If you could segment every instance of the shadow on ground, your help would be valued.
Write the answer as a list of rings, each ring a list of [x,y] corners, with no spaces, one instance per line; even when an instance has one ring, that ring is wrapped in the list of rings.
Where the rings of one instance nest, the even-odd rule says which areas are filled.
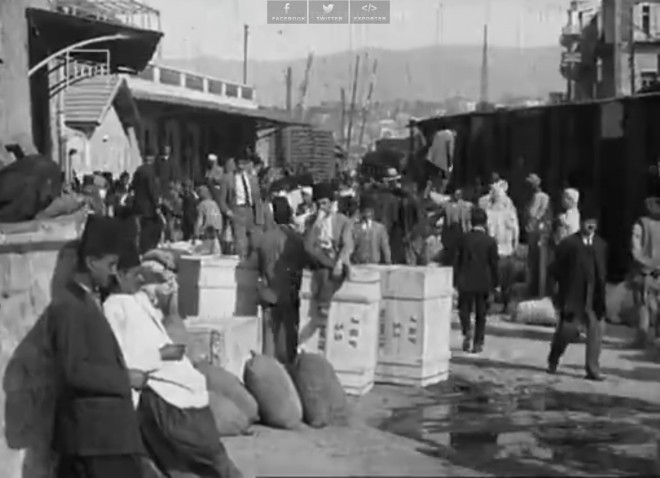
[[[657,382],[660,378],[660,368],[656,367],[648,367],[638,366],[631,370],[618,369],[605,367],[600,369],[602,373],[608,376],[613,376],[624,379],[629,380],[652,382]],[[576,365],[568,365],[565,367],[572,369],[582,369],[583,367]]]
[[[376,424],[379,429],[415,440],[420,444],[418,451],[427,455],[448,460],[453,464],[491,475],[508,476],[564,476],[572,474],[589,475],[641,475],[653,473],[655,442],[660,426],[660,406],[640,400],[590,393],[573,393],[554,390],[543,384],[512,388],[490,383],[472,383],[451,376],[449,381],[425,389],[432,400],[412,406],[394,409],[390,417]]]

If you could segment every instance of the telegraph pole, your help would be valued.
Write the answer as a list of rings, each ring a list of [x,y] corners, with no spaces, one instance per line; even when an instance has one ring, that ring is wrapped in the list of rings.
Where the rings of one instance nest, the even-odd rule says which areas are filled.
[[[292,67],[288,66],[286,70],[285,80],[286,84],[286,108],[287,112],[291,113],[292,109]]]
[[[249,28],[247,24],[245,24],[244,27],[243,55],[243,84],[247,84],[247,79],[248,75],[247,71],[248,67],[248,46]]]

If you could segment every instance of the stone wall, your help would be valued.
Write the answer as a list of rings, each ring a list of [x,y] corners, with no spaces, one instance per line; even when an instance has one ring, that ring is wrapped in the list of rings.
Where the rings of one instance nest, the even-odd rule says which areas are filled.
[[[52,297],[57,296],[75,261],[75,250],[72,246],[81,233],[84,217],[83,213],[50,220],[15,224],[0,224],[0,367],[3,383],[0,399],[5,440],[0,441],[0,475],[4,478],[51,478],[54,461],[49,452],[55,391],[54,376],[43,327],[46,308]]]
[[[48,9],[50,4],[45,0],[5,0],[0,2],[0,17],[2,25],[0,31],[0,142],[6,144],[21,142],[26,138],[33,139],[33,132],[30,87],[30,82],[28,78],[29,60],[28,44],[29,40],[29,31],[25,8],[32,7]]]

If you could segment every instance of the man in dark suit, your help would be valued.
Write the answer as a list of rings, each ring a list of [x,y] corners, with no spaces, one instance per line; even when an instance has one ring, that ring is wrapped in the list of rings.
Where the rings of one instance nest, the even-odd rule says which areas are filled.
[[[159,187],[156,172],[154,166],[154,155],[147,155],[143,164],[137,168],[134,174],[132,185],[132,189],[134,193],[133,203],[134,213],[138,220],[140,228],[139,239],[139,246],[141,254],[155,248],[156,248],[160,240],[163,228],[163,223],[159,214],[159,205],[161,201],[161,191]]]
[[[143,478],[141,456],[143,452],[137,416],[132,401],[131,388],[141,388],[147,380],[142,372],[129,372],[126,368],[122,353],[101,307],[98,289],[108,286],[116,270],[120,249],[126,240],[130,240],[131,230],[118,219],[90,215],[79,248],[78,271],[64,289],[62,296],[54,301],[49,310],[47,328],[60,385],[59,395],[56,400],[55,421],[53,441],[54,449],[60,456],[57,478]]]
[[[275,226],[264,233],[256,249],[260,279],[258,291],[264,318],[263,323],[263,353],[276,358],[285,365],[292,364],[295,358],[298,341],[299,313],[299,296],[303,270],[307,261],[302,237],[292,227],[293,214],[287,198],[277,196],[273,201],[273,214]]]
[[[552,341],[548,362],[548,372],[552,374],[556,372],[560,358],[564,353],[569,343],[578,341],[581,323],[586,326],[587,333],[586,356],[586,379],[602,381],[599,364],[602,336],[602,320],[606,312],[605,292],[607,272],[606,268],[607,246],[604,240],[597,235],[597,214],[595,208],[585,208],[581,214],[581,224],[580,231],[564,239],[556,249],[553,270],[558,287],[557,302],[560,314],[560,319]]]
[[[265,212],[257,178],[250,170],[250,160],[246,157],[241,157],[237,162],[237,171],[223,175],[220,188],[219,203],[221,211],[231,222],[236,253],[242,258],[247,257],[250,251],[250,246],[254,244],[255,240],[265,223]]]
[[[486,228],[487,222],[487,214],[482,208],[474,208],[471,212],[471,219],[472,229],[463,235],[458,241],[455,258],[455,264],[456,286],[459,294],[458,303],[459,315],[463,336],[463,351],[469,351],[473,340],[472,353],[479,353],[483,350],[485,335],[486,318],[489,295],[494,291],[498,284],[498,250],[496,240],[488,235]],[[475,312],[475,332],[473,337],[471,331],[471,318],[472,308]]]

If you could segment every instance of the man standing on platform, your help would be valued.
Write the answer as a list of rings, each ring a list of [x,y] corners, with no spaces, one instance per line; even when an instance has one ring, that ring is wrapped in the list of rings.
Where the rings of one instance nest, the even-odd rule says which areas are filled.
[[[459,316],[463,335],[463,351],[469,351],[472,342],[472,353],[480,353],[483,349],[485,337],[486,318],[489,295],[493,293],[498,284],[498,249],[497,242],[487,233],[487,214],[483,209],[476,207],[471,210],[471,218],[472,230],[464,234],[459,240],[455,258],[456,286],[459,294],[458,301]],[[473,309],[475,313],[475,329],[473,337],[471,330],[471,316]]]
[[[238,160],[236,172],[226,174],[223,178],[220,190],[220,201],[219,205],[222,213],[229,218],[232,225],[235,251],[243,259],[248,256],[256,238],[259,234],[259,228],[263,228],[265,220],[264,205],[261,197],[257,178],[249,172],[250,160],[244,156]]]
[[[569,343],[578,341],[581,324],[586,325],[587,334],[586,355],[586,378],[590,380],[601,381],[599,362],[602,338],[602,320],[606,312],[605,296],[607,271],[606,267],[607,247],[605,241],[596,234],[597,226],[597,215],[594,209],[585,209],[582,213],[580,231],[564,239],[557,248],[553,270],[558,286],[558,306],[560,314],[560,320],[552,340],[551,348],[548,360],[548,373],[554,374]]]
[[[139,247],[142,254],[154,248],[156,248],[160,240],[164,224],[159,213],[159,208],[161,201],[161,190],[159,187],[154,164],[155,159],[153,155],[146,155],[144,164],[138,167],[133,178],[132,189],[134,194],[133,203],[133,209],[139,225]]]
[[[147,380],[146,373],[127,371],[121,350],[103,312],[98,290],[109,286],[115,273],[121,250],[132,235],[119,219],[96,216],[89,216],[78,251],[78,269],[72,280],[65,285],[62,296],[54,301],[49,310],[47,328],[55,365],[59,376],[60,390],[56,404],[53,442],[55,451],[60,455],[57,478],[143,478],[141,457],[143,451],[137,415],[134,409],[131,388],[141,388]]]

